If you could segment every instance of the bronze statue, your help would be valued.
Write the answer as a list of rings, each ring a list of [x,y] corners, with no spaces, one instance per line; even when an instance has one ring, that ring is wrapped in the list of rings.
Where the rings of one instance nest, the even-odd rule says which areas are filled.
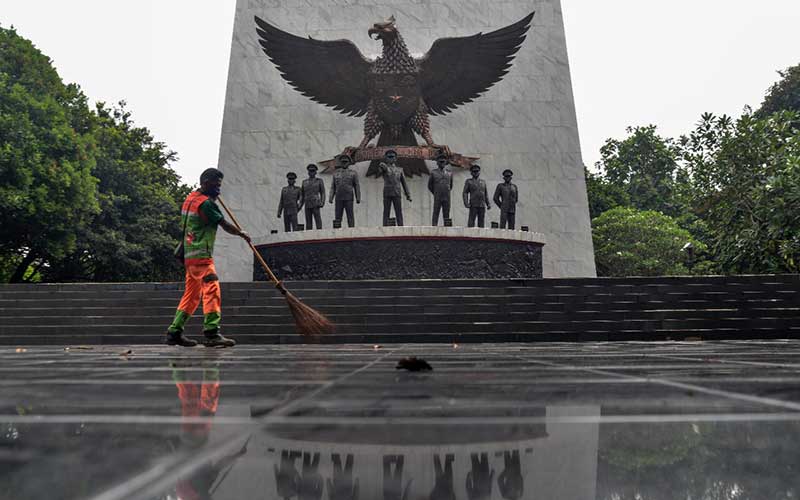
[[[488,453],[482,453],[479,455],[476,453],[471,453],[471,470],[467,473],[466,482],[467,498],[470,500],[489,500],[491,497],[492,484],[495,470],[490,468]]]
[[[437,168],[431,172],[428,183],[428,188],[434,197],[433,205],[432,226],[437,226],[440,212],[441,210],[444,221],[450,218],[450,211],[451,193],[453,185],[453,180],[452,173],[445,168],[448,162],[447,156],[441,153],[437,158]]]
[[[370,37],[382,41],[382,54],[374,61],[366,59],[352,42],[347,40],[322,41],[289,34],[259,18],[255,18],[260,43],[264,51],[290,85],[309,98],[350,116],[366,116],[363,139],[357,149],[366,148],[371,140],[380,133],[377,146],[413,146],[418,144],[414,132],[422,137],[428,146],[436,146],[430,131],[429,115],[443,115],[475,99],[504,77],[525,38],[534,15],[533,12],[518,22],[490,33],[436,40],[423,58],[415,59],[410,53],[392,18],[385,22],[376,23],[367,31]],[[399,164],[408,176],[428,173],[425,162],[417,158],[401,158]],[[377,176],[380,161],[372,161],[367,176]]]
[[[339,165],[333,177],[333,184],[330,194],[329,203],[332,203],[335,197],[335,220],[341,221],[343,212],[346,212],[349,227],[355,227],[353,207],[353,200],[360,205],[361,199],[360,187],[358,176],[356,172],[349,169],[351,161],[348,155],[341,155],[339,158]]]
[[[322,229],[321,212],[321,208],[324,207],[326,194],[323,179],[316,177],[318,168],[314,163],[307,166],[308,178],[303,181],[301,188],[301,203],[305,208],[305,229],[310,230],[314,228],[314,223],[316,223],[316,229]]]
[[[445,455],[445,465],[443,469],[441,459],[439,454],[434,454],[434,464],[435,480],[434,487],[429,496],[429,500],[455,500],[453,469],[454,455],[450,454]]]
[[[469,209],[468,222],[468,227],[475,227],[477,219],[477,225],[481,228],[485,227],[485,211],[491,209],[487,188],[485,181],[479,178],[481,167],[476,164],[471,167],[472,178],[466,180],[462,194],[465,207]]]
[[[524,487],[524,480],[521,470],[520,454],[519,450],[504,451],[504,469],[498,477],[498,485],[502,498],[506,500],[518,500],[523,497]]]
[[[340,454],[334,452],[331,456],[333,467],[333,479],[327,479],[327,487],[329,500],[359,500],[359,479],[353,479],[353,468],[354,456],[351,454],[346,455],[345,464],[343,468]]]
[[[383,202],[383,226],[389,226],[390,211],[393,205],[397,226],[404,226],[402,207],[401,192],[401,188],[407,200],[412,202],[408,189],[403,169],[396,165],[397,155],[395,151],[390,150],[385,153],[384,161],[380,165],[380,174],[384,179]]]
[[[500,210],[500,229],[515,229],[515,208],[518,201],[518,189],[516,185],[511,182],[514,173],[510,169],[506,169],[503,173],[504,182],[497,185],[494,195],[493,200]]]
[[[277,217],[281,218],[283,212],[285,232],[297,231],[298,219],[298,212],[302,205],[301,189],[295,186],[297,175],[291,171],[287,176],[288,185],[282,189],[281,196],[279,202]]]
[[[316,453],[312,454],[304,451],[303,455],[302,474],[298,482],[298,500],[320,500],[322,496],[324,485],[322,476],[319,472],[320,453]]]
[[[410,487],[412,480],[410,478],[404,487],[403,482],[404,455],[385,455],[383,458],[383,500],[407,500],[409,495]],[[394,471],[392,471],[392,465],[394,465]]]
[[[282,450],[281,454],[280,469],[277,464],[273,465],[278,498],[290,498],[297,495],[299,489],[300,475],[296,468],[295,463],[298,457],[302,457],[302,453],[298,451]]]

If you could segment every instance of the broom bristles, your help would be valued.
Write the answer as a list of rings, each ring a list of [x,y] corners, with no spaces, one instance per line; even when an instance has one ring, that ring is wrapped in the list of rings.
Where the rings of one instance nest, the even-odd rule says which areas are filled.
[[[322,314],[304,303],[290,292],[284,289],[288,306],[295,321],[297,332],[301,335],[315,337],[335,332],[335,325]]]

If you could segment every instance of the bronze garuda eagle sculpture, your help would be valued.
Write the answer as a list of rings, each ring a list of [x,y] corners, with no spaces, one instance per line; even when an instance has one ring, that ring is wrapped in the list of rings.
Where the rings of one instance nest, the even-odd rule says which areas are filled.
[[[370,39],[382,41],[382,54],[374,60],[366,59],[353,42],[346,40],[319,40],[292,35],[259,18],[255,18],[260,45],[286,81],[303,95],[347,115],[357,117],[366,115],[363,139],[357,149],[365,148],[379,133],[378,146],[417,146],[415,133],[421,136],[427,145],[449,151],[448,147],[436,145],[431,135],[429,115],[444,115],[478,97],[503,78],[525,38],[534,15],[532,13],[516,23],[490,33],[436,40],[423,58],[414,58],[409,51],[392,18],[385,22],[376,23],[367,31]],[[407,175],[429,173],[422,159],[401,158],[399,162]],[[374,161],[366,175],[375,175],[378,163]]]

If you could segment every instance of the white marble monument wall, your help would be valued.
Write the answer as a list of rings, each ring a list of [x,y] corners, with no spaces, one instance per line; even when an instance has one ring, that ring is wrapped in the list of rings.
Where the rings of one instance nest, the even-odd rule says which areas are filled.
[[[544,249],[544,277],[583,277],[596,276],[586,190],[574,105],[560,0],[238,0],[218,166],[226,173],[222,195],[252,236],[264,236],[271,229],[283,229],[283,222],[276,217],[278,198],[289,171],[298,173],[298,184],[305,176],[305,165],[327,159],[362,140],[363,118],[349,118],[308,99],[287,85],[259,47],[254,21],[256,15],[293,34],[321,39],[351,39],[368,58],[379,55],[382,43],[369,39],[367,29],[394,14],[398,29],[413,54],[422,56],[436,39],[492,31],[517,21],[536,10],[530,32],[509,73],[484,96],[444,117],[430,118],[434,140],[462,154],[481,156],[482,174],[492,195],[504,169],[512,168],[520,193],[516,222],[546,235],[548,243]],[[224,281],[250,281],[252,277],[252,256],[244,243],[220,231],[215,254],[220,275]],[[380,226],[382,217],[382,180],[364,177],[368,163],[357,165],[364,199],[356,208],[357,226]],[[403,202],[406,225],[430,225],[432,204],[425,177],[410,180],[413,203]],[[458,170],[455,175],[452,216],[455,225],[466,225],[467,212],[459,198],[468,172]],[[332,226],[333,205],[323,207],[323,226]],[[496,207],[487,213],[487,222],[500,220]],[[332,176],[322,175],[329,190]]]

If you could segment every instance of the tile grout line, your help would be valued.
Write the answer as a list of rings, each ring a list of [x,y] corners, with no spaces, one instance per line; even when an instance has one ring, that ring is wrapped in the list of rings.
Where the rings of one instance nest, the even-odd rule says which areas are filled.
[[[562,365],[542,361],[526,360],[530,363],[554,367],[566,367],[605,376],[612,376],[630,380],[644,381],[660,385],[676,388],[684,389],[711,395],[724,397],[730,399],[755,403],[798,411],[800,411],[800,404],[770,398],[766,398],[727,391],[715,389],[705,388],[700,386],[673,381],[666,379],[643,377],[639,377],[596,369],[576,367],[568,365]],[[520,359],[525,359],[524,357],[516,356]]]
[[[780,363],[757,362],[737,360],[727,360],[720,358],[713,358],[713,362],[720,364],[727,364],[749,366],[773,368],[787,368],[800,370],[800,364]],[[701,361],[694,358],[685,357],[673,355],[651,354],[645,356],[667,359],[694,361]]]
[[[395,348],[361,367],[335,380],[329,382],[315,391],[285,406],[274,409],[264,416],[252,422],[248,430],[239,435],[228,438],[227,443],[194,456],[191,460],[182,463],[176,457],[169,466],[162,464],[125,481],[95,496],[90,500],[114,500],[125,499],[134,494],[133,498],[140,498],[147,497],[151,492],[163,490],[173,479],[190,473],[207,462],[221,457],[231,450],[236,449],[245,438],[253,434],[254,430],[260,428],[272,416],[284,416],[287,412],[292,411],[302,403],[333,387],[337,383],[344,380],[373,366],[404,346],[400,344]],[[171,467],[171,470],[164,471],[164,467]]]
[[[419,417],[292,417],[287,416],[263,417],[258,422],[263,425],[295,424],[300,425],[347,425],[351,426],[386,425],[425,425],[440,426],[457,425],[525,425],[555,423],[639,423],[662,422],[702,422],[800,421],[800,415],[796,412],[758,413],[760,412],[739,414],[719,413],[653,414],[580,416],[530,417]],[[116,419],[96,418],[87,419],[83,422],[95,424],[169,424],[192,423],[202,424],[209,423],[210,419],[197,418],[183,419],[179,417],[161,417],[144,416],[140,417],[121,417]],[[221,417],[213,423],[220,425],[246,425],[252,423],[252,419],[232,417]],[[75,419],[69,415],[44,418],[38,422],[52,424],[75,423]],[[31,423],[30,420],[0,418],[5,423]],[[230,439],[242,440],[241,436]]]

